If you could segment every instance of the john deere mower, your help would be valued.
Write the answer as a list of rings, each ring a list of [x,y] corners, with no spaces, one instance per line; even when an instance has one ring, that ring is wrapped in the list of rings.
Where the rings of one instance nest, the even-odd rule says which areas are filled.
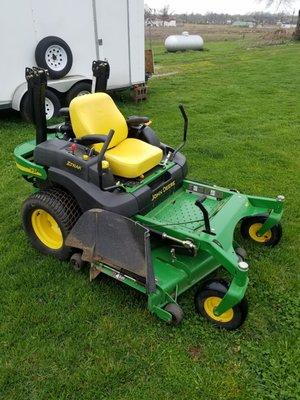
[[[198,313],[216,326],[230,330],[238,328],[245,321],[248,309],[245,294],[248,283],[248,265],[245,252],[234,239],[235,231],[239,225],[242,236],[261,245],[272,247],[279,242],[282,232],[280,221],[282,214],[284,197],[270,198],[247,195],[234,190],[186,179],[187,165],[185,156],[180,152],[187,139],[188,121],[183,105],[179,106],[184,122],[183,141],[177,149],[162,143],[151,128],[149,118],[142,116],[123,116],[112,99],[105,91],[109,71],[107,63],[96,60],[93,64],[95,93],[78,97],[72,100],[68,109],[61,109],[60,113],[65,117],[65,123],[47,127],[44,106],[44,99],[47,82],[47,71],[35,68],[26,68],[26,77],[36,131],[36,138],[17,147],[14,152],[17,168],[25,179],[34,186],[34,193],[23,203],[22,216],[24,229],[32,245],[42,253],[54,256],[61,260],[69,260],[76,271],[89,265],[91,280],[101,274],[105,274],[137,290],[146,296],[149,311],[165,321],[176,325],[181,322],[184,314],[177,300],[182,293],[196,285],[195,304]],[[216,279],[212,276],[221,266],[227,273],[228,280]]]

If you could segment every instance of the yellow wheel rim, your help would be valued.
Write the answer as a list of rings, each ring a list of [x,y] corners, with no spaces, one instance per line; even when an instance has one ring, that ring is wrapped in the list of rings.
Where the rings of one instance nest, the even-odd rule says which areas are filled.
[[[60,228],[54,218],[46,211],[42,209],[37,209],[32,213],[31,220],[33,229],[36,235],[41,242],[46,246],[51,249],[57,250],[62,247],[63,243],[63,236]]]
[[[222,299],[219,297],[212,296],[207,298],[206,298],[204,302],[204,309],[207,315],[212,319],[218,322],[226,323],[231,321],[232,320],[234,316],[234,312],[232,308],[228,310],[219,316],[214,315],[214,309],[218,306]]]
[[[272,237],[272,233],[271,230],[268,230],[264,235],[260,236],[256,235],[259,230],[263,225],[262,223],[253,223],[249,228],[249,235],[251,239],[255,241],[260,243],[264,243],[268,242],[271,238]]]

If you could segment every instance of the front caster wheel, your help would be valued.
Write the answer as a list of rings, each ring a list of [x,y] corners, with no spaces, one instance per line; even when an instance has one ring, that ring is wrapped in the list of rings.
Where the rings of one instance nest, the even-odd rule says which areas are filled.
[[[165,310],[169,312],[172,316],[172,318],[170,322],[169,323],[173,325],[179,325],[183,318],[183,311],[181,307],[177,304],[173,303],[170,303],[165,306]]]
[[[244,322],[247,316],[248,306],[245,297],[240,303],[218,316],[214,314],[214,309],[218,306],[228,289],[227,285],[222,281],[215,280],[206,282],[201,288],[199,288],[195,295],[195,303],[196,309],[199,314],[217,327],[226,329],[227,330],[234,330],[240,327]]]
[[[273,247],[278,244],[282,236],[282,227],[280,223],[274,226],[266,232],[264,235],[260,236],[257,233],[266,221],[268,217],[262,216],[257,216],[253,217],[244,218],[241,225],[241,233],[244,238],[253,240],[255,242],[266,246]]]

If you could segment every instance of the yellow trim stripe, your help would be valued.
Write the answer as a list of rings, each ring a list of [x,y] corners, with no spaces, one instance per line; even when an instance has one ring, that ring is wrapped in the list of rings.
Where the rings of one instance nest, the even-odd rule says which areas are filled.
[[[38,176],[42,176],[42,174],[37,170],[33,168],[23,166],[17,163],[16,164],[17,168],[24,172],[30,173],[30,174]]]

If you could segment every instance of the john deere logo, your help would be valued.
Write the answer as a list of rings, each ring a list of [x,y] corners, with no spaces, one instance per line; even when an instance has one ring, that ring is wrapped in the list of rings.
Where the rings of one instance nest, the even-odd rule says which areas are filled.
[[[82,170],[82,166],[76,163],[71,161],[67,161],[65,165],[68,167],[73,168],[71,169],[75,169],[79,171],[81,171]]]
[[[170,190],[174,187],[175,187],[175,180],[172,181],[161,188],[156,192],[152,194],[152,201],[154,201],[158,199],[161,196]]]

